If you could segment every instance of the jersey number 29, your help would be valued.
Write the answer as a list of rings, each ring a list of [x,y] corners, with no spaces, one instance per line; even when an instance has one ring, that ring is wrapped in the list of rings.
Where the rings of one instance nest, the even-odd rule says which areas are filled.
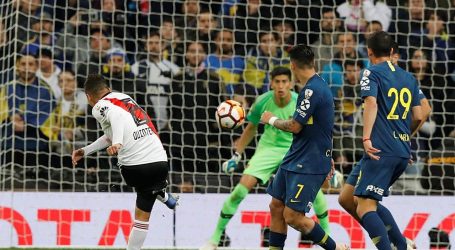
[[[392,107],[388,115],[387,114],[387,119],[392,120],[398,120],[400,115],[396,114],[395,113],[399,102],[405,109],[401,117],[402,119],[406,119],[406,118],[411,106],[412,98],[411,91],[407,88],[403,88],[399,91],[395,88],[390,88],[388,92],[388,97],[394,98]]]

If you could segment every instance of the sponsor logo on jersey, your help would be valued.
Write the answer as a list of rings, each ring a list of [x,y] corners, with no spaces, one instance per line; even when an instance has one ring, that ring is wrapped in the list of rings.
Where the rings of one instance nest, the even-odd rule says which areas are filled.
[[[297,111],[303,119],[304,118],[305,118],[307,114],[307,113],[299,109],[297,109]]]
[[[365,69],[363,73],[364,78],[365,77],[368,77],[371,73],[371,71],[367,69]]]
[[[105,117],[105,113],[108,109],[108,107],[106,106],[102,106],[104,107],[101,107],[99,111],[101,116]]]
[[[384,189],[377,187],[373,185],[368,185],[366,189],[366,191],[370,191],[382,196],[384,193]]]
[[[300,105],[300,109],[305,111],[309,109],[311,105],[310,106],[310,101],[306,99],[302,100]]]
[[[313,90],[309,89],[306,89],[305,92],[305,99],[309,99],[313,94]]]
[[[370,82],[369,78],[364,76],[361,80],[360,83],[361,86],[367,86]]]

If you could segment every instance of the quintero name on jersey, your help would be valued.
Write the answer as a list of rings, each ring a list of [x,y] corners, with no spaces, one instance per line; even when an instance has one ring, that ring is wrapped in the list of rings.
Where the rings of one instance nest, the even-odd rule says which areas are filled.
[[[152,135],[153,133],[152,129],[150,128],[143,128],[145,129],[141,129],[137,131],[133,132],[133,139],[136,140],[137,140],[148,135]]]

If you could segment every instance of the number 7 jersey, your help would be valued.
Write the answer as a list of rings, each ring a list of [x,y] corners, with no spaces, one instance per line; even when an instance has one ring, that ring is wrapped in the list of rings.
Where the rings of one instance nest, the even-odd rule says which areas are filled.
[[[143,109],[139,107],[135,101],[129,96],[123,93],[111,92],[96,103],[92,110],[92,114],[100,124],[104,133],[109,139],[113,145],[118,143],[123,145],[118,154],[118,161],[120,165],[128,166],[137,165],[162,161],[167,161],[167,156],[165,151],[154,126],[150,118]]]
[[[416,79],[408,72],[393,64],[389,60],[369,67],[368,69],[364,70],[360,83],[361,87],[361,95],[363,99],[369,96],[375,97],[377,101],[378,111],[377,115],[370,138],[374,147],[382,151],[378,155],[409,158],[411,153],[410,148],[411,122],[412,107],[420,105],[419,88]]]

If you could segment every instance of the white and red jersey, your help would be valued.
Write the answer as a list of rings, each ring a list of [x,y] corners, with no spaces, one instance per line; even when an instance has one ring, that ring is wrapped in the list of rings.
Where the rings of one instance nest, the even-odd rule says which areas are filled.
[[[96,103],[92,110],[93,115],[101,125],[102,129],[109,140],[111,145],[118,144],[123,144],[118,154],[118,163],[125,166],[137,165],[162,161],[167,161],[167,156],[165,151],[154,126],[150,118],[143,109],[142,110],[131,97],[122,93],[112,92],[105,96]]]

